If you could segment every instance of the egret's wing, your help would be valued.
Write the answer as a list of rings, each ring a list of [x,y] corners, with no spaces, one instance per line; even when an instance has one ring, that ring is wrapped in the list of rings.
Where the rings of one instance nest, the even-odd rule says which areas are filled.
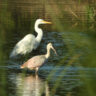
[[[27,34],[29,35],[26,35],[23,39],[18,42],[11,53],[10,57],[13,57],[19,54],[23,55],[30,52],[34,49],[36,41],[35,38],[35,36],[31,34]]]
[[[30,59],[26,62],[28,67],[29,68],[33,68],[42,66],[46,60],[46,59],[44,55],[39,55],[41,56],[36,56]]]

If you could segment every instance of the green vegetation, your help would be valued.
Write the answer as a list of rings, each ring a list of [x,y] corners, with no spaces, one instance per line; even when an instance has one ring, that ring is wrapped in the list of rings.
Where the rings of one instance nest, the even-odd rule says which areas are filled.
[[[3,61],[8,61],[10,52],[12,49],[14,44],[18,41],[16,37],[21,38],[27,34],[29,32],[33,31],[34,21],[38,18],[43,18],[53,22],[52,26],[49,28],[44,27],[45,30],[50,31],[55,31],[60,33],[62,37],[61,37],[64,42],[65,46],[61,49],[66,51],[66,52],[62,57],[62,58],[59,56],[54,68],[46,78],[46,81],[49,83],[56,73],[57,71],[57,67],[65,66],[64,70],[60,72],[61,76],[57,78],[54,84],[50,90],[50,94],[51,96],[55,96],[57,90],[58,92],[59,88],[63,87],[61,83],[63,79],[66,74],[68,68],[74,67],[95,68],[96,68],[96,17],[96,2],[93,0],[86,0],[88,1],[80,0],[47,0],[49,1],[41,0],[27,0],[27,3],[26,0],[5,0],[7,1],[2,0],[1,2],[0,0],[0,66],[9,66]],[[78,74],[82,76],[78,79],[84,83],[84,85],[77,88],[79,90],[73,89],[77,91],[77,94],[73,96],[95,96],[96,94],[95,90],[96,88],[95,79],[96,81],[96,74],[90,73],[86,73],[85,70],[79,71],[78,69]],[[5,68],[4,70],[0,70],[0,72],[4,74],[0,79],[1,84],[0,89],[0,96],[9,96],[6,93],[7,87],[6,89],[7,84],[7,74]],[[86,79],[86,75],[92,75],[91,79]],[[69,94],[65,96],[71,96],[71,93],[67,93]],[[56,48],[59,53],[59,49]],[[63,54],[62,52],[64,51],[61,51],[62,55]]]

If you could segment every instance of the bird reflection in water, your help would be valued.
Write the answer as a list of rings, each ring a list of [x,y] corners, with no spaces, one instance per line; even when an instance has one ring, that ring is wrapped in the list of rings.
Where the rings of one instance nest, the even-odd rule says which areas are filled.
[[[16,79],[17,83],[16,81],[17,85],[16,83],[17,87],[17,95],[20,96],[40,96],[44,95],[45,96],[49,96],[49,87],[46,81],[42,80],[37,74],[34,76],[32,74],[27,76],[24,76],[23,72],[22,74],[20,73],[17,77],[17,81]]]

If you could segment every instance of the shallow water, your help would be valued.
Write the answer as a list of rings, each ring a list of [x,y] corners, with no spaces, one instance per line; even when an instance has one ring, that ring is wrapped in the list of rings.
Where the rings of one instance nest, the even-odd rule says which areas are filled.
[[[0,23],[0,96],[84,96],[95,96],[93,90],[94,90],[96,86],[95,82],[96,78],[96,68],[91,64],[93,64],[95,60],[95,56],[90,55],[92,56],[89,56],[90,58],[84,58],[90,53],[91,53],[91,47],[96,43],[92,42],[94,41],[93,37],[96,36],[91,32],[96,29],[95,28],[94,29],[85,31],[86,27],[85,26],[81,27],[82,26],[73,27],[79,24],[73,20],[70,24],[69,22],[71,19],[73,15],[69,16],[66,12],[67,8],[64,7],[65,10],[63,15],[59,14],[56,5],[57,4],[60,8],[60,4],[62,8],[64,4],[68,6],[68,5],[78,3],[73,1],[71,3],[69,2],[62,2],[65,0],[61,0],[61,2],[53,3],[55,2],[51,1],[46,5],[46,4],[45,0],[39,1],[41,0],[35,0],[34,2],[30,0],[26,1],[27,0],[18,0],[20,1],[14,0],[7,0],[3,1],[0,1],[0,13],[1,11],[0,18],[1,16]],[[34,23],[37,18],[42,18],[48,21],[54,22],[51,24],[53,25],[43,25],[39,26],[44,30],[44,35],[41,43],[38,49],[25,56],[22,56],[16,59],[10,59],[9,56],[13,48],[17,42],[23,38],[26,34],[31,33],[35,35],[37,35],[34,31]],[[53,42],[52,43],[57,52],[58,56],[55,55],[53,51],[51,51],[51,55],[48,61],[44,66],[42,66],[37,74],[36,75],[34,71],[26,70],[28,69],[22,70],[20,69],[20,65],[33,56],[46,53],[46,46],[49,42]],[[48,5],[55,7],[55,10],[50,10],[50,9]],[[79,54],[82,53],[85,55],[80,57],[79,56],[75,54]],[[52,20],[52,16],[56,13],[57,14]],[[58,25],[58,20],[62,26]],[[89,62],[83,62],[84,60],[85,59]],[[93,58],[93,61],[90,61],[91,57]],[[58,18],[58,14],[60,15]],[[93,53],[96,51],[92,51]],[[75,60],[76,58],[76,62],[74,62]],[[78,57],[80,60],[79,62]],[[53,21],[56,20],[55,22]]]
[[[89,79],[93,78],[96,73],[96,68],[91,68],[75,67],[59,67],[61,66],[55,67],[56,73],[55,71],[51,78],[52,79],[46,80],[46,79],[48,75],[54,68],[54,66],[45,66],[40,69],[38,74],[37,75],[32,71],[26,70],[25,75],[21,70],[18,66],[18,68],[15,66],[11,66],[3,67],[5,66],[1,67],[0,68],[1,72],[3,69],[6,70],[6,76],[5,74],[0,72],[0,78],[4,77],[4,75],[6,79],[7,77],[6,87],[5,91],[8,95],[7,96],[38,96],[42,96],[42,95],[46,96],[50,96],[54,92],[53,88],[54,88],[56,82],[59,81],[59,88],[57,88],[57,92],[53,95],[56,96],[67,96],[69,94],[73,96],[77,96],[81,93],[78,93],[80,86],[81,88],[86,84],[82,81],[82,77]],[[80,71],[84,71],[84,74],[79,74]],[[65,71],[63,74],[62,72],[65,70]],[[61,79],[60,81],[58,80]]]

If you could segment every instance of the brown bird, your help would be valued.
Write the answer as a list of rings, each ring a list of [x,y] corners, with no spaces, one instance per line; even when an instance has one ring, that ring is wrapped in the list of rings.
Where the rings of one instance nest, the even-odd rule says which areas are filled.
[[[31,58],[22,65],[21,64],[21,68],[27,68],[31,70],[35,69],[37,74],[38,70],[45,62],[50,56],[50,49],[54,49],[53,50],[57,56],[57,54],[56,51],[52,45],[52,43],[48,43],[47,46],[47,53],[45,55],[41,55],[35,56]]]

